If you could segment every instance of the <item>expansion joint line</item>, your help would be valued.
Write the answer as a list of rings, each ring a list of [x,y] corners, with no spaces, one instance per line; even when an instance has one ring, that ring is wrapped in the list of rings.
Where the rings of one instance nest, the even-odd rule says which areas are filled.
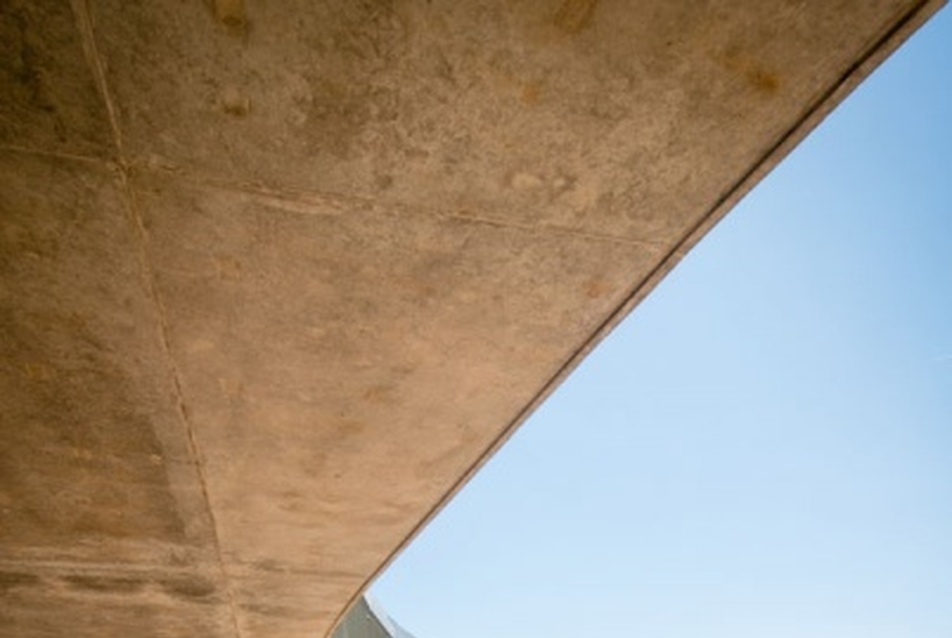
[[[184,398],[180,374],[171,345],[171,332],[167,312],[160,296],[152,263],[148,233],[132,186],[129,179],[129,166],[124,153],[123,142],[115,105],[108,87],[104,63],[96,43],[93,18],[87,0],[70,0],[85,55],[107,113],[117,156],[118,168],[117,173],[128,219],[137,243],[141,272],[147,292],[155,308],[160,331],[160,340],[167,364],[175,397],[176,407],[187,438],[189,452],[201,489],[203,501],[206,509],[220,575],[226,593],[235,638],[241,638],[235,595],[226,569],[218,525],[210,499],[204,463]]]
[[[204,462],[185,400],[181,380],[181,374],[176,363],[171,342],[171,330],[167,313],[158,290],[150,253],[148,234],[138,206],[134,190],[129,182],[126,168],[121,165],[119,173],[130,223],[134,229],[139,250],[140,263],[147,290],[155,308],[160,329],[161,343],[168,367],[174,393],[177,411],[186,434],[189,450],[200,486],[210,526],[220,574],[225,588],[233,622],[234,636],[242,638],[238,622],[238,607],[225,564],[218,524],[210,498]]]

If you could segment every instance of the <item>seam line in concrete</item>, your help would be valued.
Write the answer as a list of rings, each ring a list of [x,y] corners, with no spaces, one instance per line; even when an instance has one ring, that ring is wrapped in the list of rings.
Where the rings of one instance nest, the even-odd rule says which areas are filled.
[[[632,246],[642,248],[656,252],[661,252],[664,244],[661,242],[623,237],[583,231],[551,225],[543,224],[537,225],[516,223],[495,218],[456,213],[440,215],[436,213],[441,217],[461,222],[522,231],[567,236],[590,241]]]
[[[85,55],[95,82],[104,104],[117,153],[122,161],[123,149],[122,137],[114,104],[107,84],[105,69],[95,38],[92,14],[87,0],[70,0]]]
[[[159,294],[155,281],[155,275],[150,257],[149,242],[146,228],[138,209],[135,193],[128,182],[128,177],[125,170],[119,171],[128,210],[138,238],[141,265],[147,288],[156,309],[161,336],[161,344],[166,357],[175,397],[176,407],[187,438],[190,455],[194,460],[195,471],[199,482],[209,521],[220,575],[225,589],[231,614],[234,634],[237,638],[242,638],[238,620],[237,605],[229,576],[225,564],[218,524],[209,496],[208,483],[200,450],[184,398],[180,373],[174,357],[171,342],[171,331],[166,311]]]
[[[636,247],[660,253],[664,246],[662,242],[584,231],[548,224],[527,224],[502,219],[459,212],[447,212],[397,201],[390,202],[362,197],[357,195],[288,189],[272,189],[262,185],[235,183],[219,178],[204,176],[198,177],[190,173],[134,165],[129,171],[133,173],[148,174],[173,182],[182,182],[199,187],[219,189],[224,191],[243,194],[251,197],[272,200],[273,204],[289,214],[307,216],[322,215],[322,213],[309,211],[305,207],[354,208],[385,210],[397,214],[415,215],[459,222],[477,224],[530,233],[566,236],[588,241]],[[345,209],[328,215],[349,213]]]
[[[117,163],[111,158],[99,158],[99,157],[37,149],[6,144],[0,144],[0,153],[6,153],[64,160],[90,164],[97,164],[104,167],[108,167]]]
[[[325,637],[329,638],[346,614],[370,585],[376,579],[510,437],[598,344],[636,307],[677,263],[682,255],[712,228],[747,192],[788,154],[865,77],[920,24],[941,7],[947,0],[921,0],[900,17],[864,50],[805,111],[751,166],[682,236],[643,279],[636,284],[629,294],[570,356],[473,463],[453,483],[448,490],[366,580],[335,619]]]
[[[231,581],[226,570],[218,526],[209,496],[207,481],[200,452],[184,399],[180,374],[172,352],[170,340],[170,328],[166,311],[158,292],[149,247],[147,231],[138,208],[136,196],[129,179],[129,166],[125,158],[123,141],[115,106],[107,82],[104,64],[96,42],[92,13],[87,0],[70,0],[85,54],[106,109],[115,144],[119,167],[118,174],[127,212],[137,238],[139,259],[146,287],[155,307],[160,330],[160,341],[165,354],[175,396],[176,406],[186,437],[209,520],[219,572],[227,596],[234,637],[241,638],[236,602]]]

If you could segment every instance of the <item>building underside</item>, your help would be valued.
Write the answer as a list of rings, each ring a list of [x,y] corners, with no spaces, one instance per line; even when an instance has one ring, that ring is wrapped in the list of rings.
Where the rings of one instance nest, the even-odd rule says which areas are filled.
[[[881,61],[940,6],[938,2],[903,0],[641,0],[283,1],[4,0],[0,6],[0,637],[86,637],[233,638],[327,636],[372,579],[592,348],[725,213]]]

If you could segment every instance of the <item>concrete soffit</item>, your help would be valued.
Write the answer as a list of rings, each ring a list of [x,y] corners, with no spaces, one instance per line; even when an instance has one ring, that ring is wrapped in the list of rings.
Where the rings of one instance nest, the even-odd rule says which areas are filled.
[[[201,2],[130,2],[126,0],[6,0],[0,11],[0,637],[109,636],[258,638],[329,635],[366,586],[585,356],[725,213],[870,72],[943,3],[905,0],[642,2],[579,0],[412,2],[205,0]]]

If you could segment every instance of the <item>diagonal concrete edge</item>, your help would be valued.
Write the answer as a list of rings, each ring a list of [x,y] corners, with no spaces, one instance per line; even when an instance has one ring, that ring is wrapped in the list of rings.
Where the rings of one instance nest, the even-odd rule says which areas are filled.
[[[375,580],[507,441],[512,435],[614,328],[618,326],[679,262],[720,220],[803,140],[882,63],[937,12],[946,5],[947,0],[924,0],[914,5],[895,23],[873,41],[866,52],[813,103],[805,111],[803,115],[711,208],[696,225],[686,230],[684,235],[645,278],[636,284],[625,299],[591,335],[582,347],[575,351],[554,376],[549,379],[517,416],[454,484],[368,579],[337,617],[327,636],[331,636],[337,626]]]

